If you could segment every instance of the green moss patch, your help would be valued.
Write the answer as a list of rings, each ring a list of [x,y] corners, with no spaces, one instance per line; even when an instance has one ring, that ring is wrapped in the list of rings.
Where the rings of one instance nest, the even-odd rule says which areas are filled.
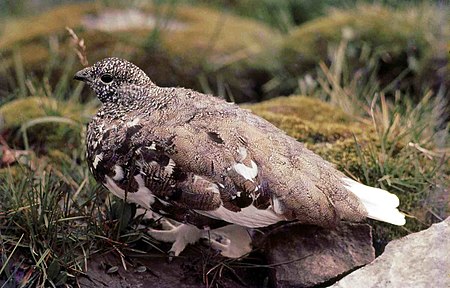
[[[34,96],[15,100],[8,102],[0,107],[0,132],[8,137],[11,142],[7,144],[13,147],[17,147],[26,148],[28,142],[37,152],[45,152],[52,149],[57,148],[67,152],[74,148],[79,146],[81,142],[81,132],[89,116],[94,115],[94,109],[83,107],[79,104],[71,102],[62,102],[51,98]]]

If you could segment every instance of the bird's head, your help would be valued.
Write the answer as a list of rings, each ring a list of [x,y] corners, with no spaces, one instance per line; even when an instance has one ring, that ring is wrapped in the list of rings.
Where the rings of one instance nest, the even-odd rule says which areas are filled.
[[[149,77],[137,66],[123,59],[114,57],[110,58],[106,58],[97,62],[93,66],[87,67],[79,71],[74,75],[74,79],[82,81],[88,84],[93,89],[100,101],[104,103],[109,102],[114,102],[118,100],[117,91],[121,88],[132,85],[142,86],[153,85]]]

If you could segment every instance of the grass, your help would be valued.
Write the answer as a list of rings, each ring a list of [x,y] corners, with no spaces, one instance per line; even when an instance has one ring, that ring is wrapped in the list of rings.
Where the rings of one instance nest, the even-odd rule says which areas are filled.
[[[84,139],[86,115],[75,120],[59,110],[60,106],[70,106],[91,111],[97,103],[82,93],[83,85],[72,83],[70,73],[76,61],[74,57],[63,60],[53,54],[42,77],[38,78],[25,69],[18,53],[12,69],[1,73],[7,75],[7,87],[2,87],[0,105],[16,99],[32,96],[42,96],[60,101],[56,109],[46,109],[44,115],[28,120],[16,129],[10,129],[2,135],[11,149],[25,149],[31,152],[21,157],[19,162],[0,165],[0,287],[51,287],[77,285],[77,276],[86,273],[88,262],[93,255],[110,252],[123,259],[130,253],[143,253],[142,244],[151,251],[163,255],[155,243],[141,228],[141,218],[134,218],[136,208],[112,197],[92,179],[85,163]],[[298,93],[325,100],[342,109],[359,121],[371,126],[375,132],[374,141],[367,145],[355,137],[354,144],[358,155],[354,169],[344,172],[366,184],[389,190],[400,197],[403,210],[410,216],[406,228],[396,228],[374,222],[375,237],[381,244],[403,235],[426,228],[432,223],[442,220],[450,213],[448,205],[449,168],[449,128],[445,113],[447,91],[443,88],[435,91],[422,86],[420,101],[414,102],[408,91],[398,91],[396,83],[403,81],[403,73],[383,88],[378,80],[378,56],[367,50],[361,52],[360,58],[365,66],[358,69],[351,65],[347,57],[348,45],[344,39],[332,54],[328,64],[322,63],[316,67],[316,73],[295,78]],[[266,265],[225,260],[205,254],[200,265],[204,283],[210,286],[218,284],[224,269],[239,278],[235,271],[244,268],[271,268]],[[297,21],[285,15],[291,9],[283,6],[272,20],[258,9],[252,17],[260,18],[285,32]],[[56,141],[73,139],[70,149],[49,149]],[[60,132],[38,143],[33,141],[35,134],[52,134],[54,129]],[[54,69],[62,71],[57,82],[49,85]],[[283,83],[284,77],[275,75],[266,88],[275,83]],[[218,82],[227,95],[225,80],[218,78]],[[261,7],[269,7],[275,3],[267,0]],[[205,79],[203,87],[209,89]],[[112,273],[117,267],[109,267]],[[251,13],[247,10],[238,13]]]
[[[81,275],[87,268],[87,261],[92,255],[107,251],[114,251],[120,255],[127,254],[127,251],[139,252],[133,248],[133,243],[139,240],[145,241],[152,246],[154,241],[137,228],[140,219],[133,219],[135,207],[112,199],[90,178],[86,165],[75,164],[73,159],[63,163],[40,163],[41,159],[31,157],[27,160],[29,165],[16,166],[3,176],[0,188],[1,199],[0,230],[0,246],[2,257],[1,265],[3,285],[30,287],[41,285],[47,287],[56,287],[67,283],[76,284],[75,275]]]

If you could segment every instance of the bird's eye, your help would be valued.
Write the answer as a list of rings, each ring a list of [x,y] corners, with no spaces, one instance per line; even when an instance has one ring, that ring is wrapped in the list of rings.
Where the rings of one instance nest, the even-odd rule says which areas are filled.
[[[111,74],[103,74],[100,79],[101,79],[102,82],[106,84],[108,84],[112,82],[113,80],[113,78]]]

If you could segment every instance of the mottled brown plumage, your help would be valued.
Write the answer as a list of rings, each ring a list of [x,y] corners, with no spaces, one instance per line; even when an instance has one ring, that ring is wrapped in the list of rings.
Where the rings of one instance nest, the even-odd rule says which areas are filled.
[[[96,179],[115,194],[180,222],[195,225],[200,228],[215,227],[223,221],[249,227],[258,227],[270,225],[279,221],[296,219],[303,223],[331,226],[340,220],[360,221],[368,215],[367,209],[349,187],[345,176],[320,157],[305,148],[303,144],[288,136],[270,123],[246,110],[218,98],[182,88],[162,88],[157,86],[136,66],[124,60],[116,58],[107,58],[77,73],[75,78],[86,82],[93,88],[103,105],[88,126],[87,141],[88,164]]]

